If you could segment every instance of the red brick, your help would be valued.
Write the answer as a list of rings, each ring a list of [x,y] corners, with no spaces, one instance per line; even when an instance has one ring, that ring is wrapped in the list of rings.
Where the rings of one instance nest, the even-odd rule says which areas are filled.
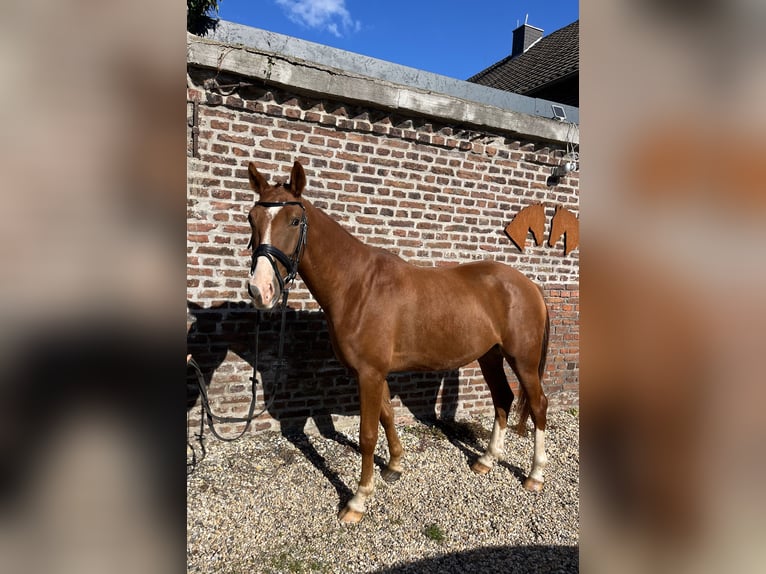
[[[297,146],[293,143],[285,141],[281,141],[271,140],[265,139],[260,142],[260,145],[265,148],[283,151],[295,151]]]

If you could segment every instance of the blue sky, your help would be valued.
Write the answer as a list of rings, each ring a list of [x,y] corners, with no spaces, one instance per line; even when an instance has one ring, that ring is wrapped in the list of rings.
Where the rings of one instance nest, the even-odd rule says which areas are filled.
[[[219,18],[280,33],[459,79],[465,79],[507,56],[511,50],[512,30],[528,16],[528,23],[542,29],[546,35],[578,19],[579,0],[480,0],[472,2],[459,0],[219,0]]]

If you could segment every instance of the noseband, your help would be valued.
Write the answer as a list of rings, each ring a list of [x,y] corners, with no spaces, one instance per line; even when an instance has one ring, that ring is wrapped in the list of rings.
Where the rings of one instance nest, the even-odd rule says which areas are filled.
[[[285,285],[291,283],[295,278],[297,274],[300,259],[307,242],[307,238],[308,222],[304,206],[300,202],[294,201],[289,201],[285,202],[256,202],[255,205],[266,207],[281,207],[295,205],[301,207],[303,213],[300,222],[300,232],[298,242],[292,255],[288,256],[282,251],[271,244],[262,243],[253,251],[250,273],[252,275],[255,269],[258,257],[263,256],[267,258],[270,263],[279,282],[280,290],[284,291]],[[287,275],[283,278],[279,272],[277,265],[277,260],[287,269]]]

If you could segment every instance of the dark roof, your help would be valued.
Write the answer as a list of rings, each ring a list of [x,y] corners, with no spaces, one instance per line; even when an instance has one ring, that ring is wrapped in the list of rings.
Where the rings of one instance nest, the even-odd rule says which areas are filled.
[[[578,20],[540,39],[525,52],[515,57],[509,56],[471,77],[467,81],[520,94],[527,95],[542,87],[579,73],[579,20]]]

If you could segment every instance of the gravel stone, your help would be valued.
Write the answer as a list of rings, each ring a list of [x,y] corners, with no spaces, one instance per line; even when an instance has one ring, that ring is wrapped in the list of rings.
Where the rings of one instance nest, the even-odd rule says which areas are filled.
[[[226,443],[204,435],[205,456],[187,477],[187,572],[192,573],[328,573],[483,572],[500,568],[505,572],[578,573],[579,509],[579,420],[576,411],[549,413],[545,445],[549,460],[543,492],[530,494],[520,485],[531,465],[533,440],[531,431],[525,439],[509,431],[505,444],[505,458],[486,476],[474,475],[469,466],[486,447],[492,425],[491,416],[459,422],[418,423],[397,427],[405,450],[402,479],[390,484],[383,481],[376,468],[376,490],[361,524],[341,525],[336,515],[355,490],[362,462],[358,449],[358,423],[333,436],[293,435],[265,432]],[[386,442],[381,430],[375,459],[379,468],[387,459]]]

